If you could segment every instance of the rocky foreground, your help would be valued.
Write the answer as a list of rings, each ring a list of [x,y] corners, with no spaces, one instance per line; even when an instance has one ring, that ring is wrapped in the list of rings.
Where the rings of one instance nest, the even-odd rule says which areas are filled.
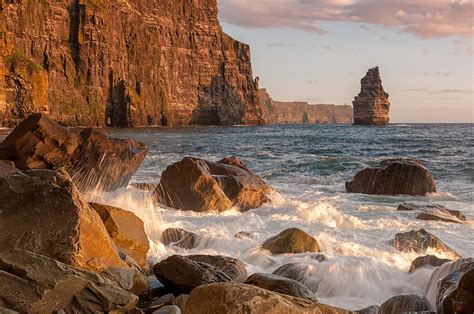
[[[351,313],[348,311],[320,303],[315,296],[316,291],[305,286],[305,266],[292,263],[279,266],[272,274],[262,273],[249,274],[243,261],[227,256],[195,255],[172,255],[151,266],[146,259],[149,245],[143,222],[131,212],[103,204],[89,203],[72,176],[75,163],[54,163],[47,158],[49,149],[54,161],[69,162],[94,140],[89,140],[72,148],[70,139],[80,137],[85,131],[72,131],[61,127],[44,116],[31,116],[0,144],[0,148],[8,147],[8,159],[0,161],[0,211],[1,215],[0,252],[0,312],[11,313],[17,312],[46,313],[56,312],[75,313],[115,312],[122,313]],[[258,207],[271,200],[266,196],[272,189],[239,159],[231,156],[216,163],[189,157],[167,168],[158,186],[144,185],[138,187],[153,191],[155,201],[170,210],[221,211],[237,208],[243,211]],[[423,295],[401,295],[392,297],[379,306],[375,305],[357,313],[399,313],[410,312],[469,313],[474,307],[474,259],[462,257],[438,238],[424,229],[397,233],[388,243],[395,250],[425,254],[427,250],[448,254],[453,259],[441,259],[433,255],[421,256],[413,261],[410,273],[420,268],[436,267]],[[298,228],[290,228],[261,242],[261,249],[273,255],[308,253],[321,263],[325,261],[324,249],[313,236]],[[135,168],[128,154],[114,154],[126,142],[100,137],[103,141],[96,145],[104,160],[111,158],[120,170],[130,164],[127,172],[115,174],[120,185],[95,186],[111,190],[127,183]],[[416,214],[416,218],[455,223],[465,223],[463,213],[438,206],[401,204],[399,210]],[[397,164],[398,160],[395,164],[400,174],[414,166],[422,175],[404,176],[400,182],[390,179],[391,170],[376,185],[386,185],[385,191],[404,192],[399,186],[411,186],[431,176],[425,167],[415,162]],[[202,235],[182,229],[166,229],[160,236],[164,245],[191,249],[199,244]],[[91,167],[98,175],[93,179],[110,176],[110,167],[86,162],[80,167]],[[249,233],[241,232],[235,235],[239,238],[252,237]],[[414,195],[424,195],[417,189],[407,189]],[[374,177],[378,178],[380,169],[374,169]],[[368,180],[365,185],[370,187],[372,181]]]

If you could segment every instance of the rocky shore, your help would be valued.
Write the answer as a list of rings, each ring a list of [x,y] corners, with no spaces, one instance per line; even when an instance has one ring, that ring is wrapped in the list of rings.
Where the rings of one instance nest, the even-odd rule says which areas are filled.
[[[245,263],[232,257],[212,255],[172,255],[154,264],[148,262],[149,243],[143,221],[131,212],[104,204],[89,203],[85,194],[90,188],[112,190],[127,184],[146,154],[146,146],[136,141],[111,139],[99,130],[91,129],[76,131],[63,128],[43,115],[32,115],[21,123],[0,145],[0,207],[1,219],[0,248],[0,310],[6,313],[21,312],[40,313],[62,311],[67,312],[174,313],[351,313],[349,311],[320,303],[315,296],[316,291],[305,285],[305,268],[297,264],[283,264],[271,274],[249,273]],[[220,212],[236,208],[245,211],[271,201],[267,196],[273,189],[236,157],[225,158],[217,162],[188,157],[166,169],[158,186],[145,185],[148,190],[153,189],[153,200],[168,210],[209,211]],[[433,234],[421,229],[396,234],[389,243],[397,250],[423,253],[435,251],[450,255],[452,259],[441,259],[433,255],[426,255],[413,261],[410,273],[425,267],[436,267],[424,295],[403,295],[392,297],[379,306],[375,305],[357,313],[392,313],[411,312],[466,313],[474,307],[474,259],[462,257]],[[435,183],[427,168],[415,160],[387,160],[378,168],[370,168],[357,175],[349,186],[359,186],[356,193],[369,193],[422,195],[435,191]],[[274,255],[312,253],[321,264],[325,262],[324,250],[313,236],[298,228],[289,228],[263,241],[260,248]],[[397,210],[416,213],[416,218],[464,224],[466,218],[461,212],[434,205],[401,204]],[[201,235],[182,229],[166,229],[161,235],[161,242],[167,246],[192,248],[200,242]],[[108,183],[84,185],[82,176],[77,175],[78,169],[94,175],[92,181]],[[236,237],[252,237],[249,233],[241,232]],[[128,153],[123,152],[124,145],[130,148]]]

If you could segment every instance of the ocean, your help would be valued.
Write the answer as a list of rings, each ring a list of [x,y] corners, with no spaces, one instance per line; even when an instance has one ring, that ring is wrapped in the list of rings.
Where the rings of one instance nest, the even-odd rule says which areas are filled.
[[[474,257],[474,124],[393,124],[386,127],[371,127],[340,125],[291,125],[252,127],[195,127],[124,130],[108,130],[110,136],[135,139],[148,144],[149,154],[131,182],[158,183],[162,170],[188,155],[214,161],[233,155],[240,157],[252,171],[266,180],[277,192],[271,195],[272,203],[244,213],[233,210],[221,214],[185,212],[153,206],[149,193],[129,187],[112,193],[92,194],[88,198],[131,210],[144,220],[151,245],[149,260],[155,262],[174,254],[217,254],[238,258],[246,264],[249,274],[256,272],[272,272],[285,263],[305,264],[304,282],[315,294],[320,302],[353,310],[380,303],[393,296],[411,293],[424,294],[432,269],[420,269],[411,274],[407,273],[413,259],[423,254],[398,252],[386,243],[398,233],[425,228],[464,257]],[[437,184],[438,192],[424,197],[398,196],[377,196],[345,193],[344,183],[361,170],[388,158],[413,158],[422,160],[431,171]],[[272,255],[259,247],[264,240],[290,227],[297,227],[315,236],[327,260],[319,262],[313,253],[289,255]],[[463,224],[416,220],[413,212],[396,212],[397,206],[404,202],[421,204],[438,203],[452,209],[463,211],[470,222]],[[203,237],[197,248],[190,250],[166,247],[160,243],[160,232],[171,227],[178,227],[198,233]],[[239,239],[233,236],[240,231],[250,232],[252,238]]]

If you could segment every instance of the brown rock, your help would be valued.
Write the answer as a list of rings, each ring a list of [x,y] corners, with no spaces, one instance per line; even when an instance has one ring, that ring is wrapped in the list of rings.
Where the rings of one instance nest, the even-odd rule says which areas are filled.
[[[82,271],[44,256],[21,250],[13,250],[0,253],[0,304],[16,311],[32,313],[51,313],[62,310],[67,313],[125,312],[134,308],[138,300],[137,296],[122,289],[114,282],[105,277],[89,271]]]
[[[448,259],[441,259],[434,255],[427,255],[425,256],[421,256],[412,261],[411,266],[409,271],[410,273],[421,267],[429,266],[436,267],[443,265],[443,264],[452,261]]]
[[[225,313],[233,314],[242,313],[255,314],[259,313],[274,314],[288,313],[301,314],[305,313],[322,314],[334,314],[351,313],[348,311],[303,299],[277,293],[254,286],[238,283],[231,282],[229,283],[216,283],[198,287],[192,291],[186,303],[184,314]]]
[[[389,111],[390,109],[389,94],[384,91],[380,74],[379,68],[376,67],[369,70],[366,75],[361,81],[361,90],[358,96],[356,96],[353,102],[354,114],[354,125],[385,125],[389,123]]]
[[[239,282],[244,282],[247,278],[247,272],[244,263],[237,259],[229,257],[224,256],[202,255],[189,255],[185,257],[191,260],[209,264],[215,267],[220,271],[226,274],[231,280]]]
[[[96,1],[83,1],[57,0],[45,2],[30,1],[26,2],[1,1],[0,20],[0,125],[12,126],[32,112],[49,112],[55,120],[74,126],[111,126],[118,127],[160,125],[217,124],[258,124],[262,122],[261,111],[257,96],[257,83],[253,80],[249,46],[235,40],[223,32],[218,20],[218,9],[216,0],[209,0],[185,2],[170,0],[151,2],[143,0],[126,1],[122,3],[110,0]]]
[[[13,162],[9,161],[0,160],[0,176],[3,176],[9,173],[16,172],[20,169],[18,169],[16,168]]]
[[[157,185],[158,184],[148,183],[133,183],[129,185],[138,190],[140,190],[150,192],[154,191],[156,189]]]
[[[424,311],[431,312],[432,308],[428,300],[424,296],[414,295],[398,295],[400,296],[395,296],[387,300],[380,306],[378,314],[394,314],[405,313],[422,312]]]
[[[309,235],[305,232],[299,229],[295,228],[291,228],[283,231],[279,234],[266,240],[262,245],[262,248],[268,250],[274,254],[298,253],[311,252],[319,252],[319,246],[317,241],[313,237]]]
[[[177,228],[169,228],[164,231],[161,235],[161,242],[165,245],[171,245],[176,246],[187,249],[191,249],[196,247],[201,237],[197,234],[183,229]]]
[[[133,258],[142,269],[147,270],[149,267],[146,257],[149,247],[149,243],[148,238],[145,232],[143,221],[131,212],[111,206],[94,203],[90,203],[91,207],[98,213],[104,224],[109,235],[120,251]]]
[[[103,130],[93,129],[86,129],[78,134],[69,130],[50,120],[45,114],[33,114],[23,121],[12,132],[0,145],[0,159],[10,160],[15,162],[16,167],[23,170],[36,169],[64,169],[69,173],[80,190],[100,189],[111,190],[127,185],[131,177],[136,172],[147,153],[146,145],[132,140],[109,139]]]
[[[83,199],[68,176],[51,170],[31,170],[22,173],[18,172],[8,174],[0,177],[0,210],[2,214],[0,240],[0,252],[14,248],[23,249],[49,257],[69,265],[103,273],[119,283],[121,287],[138,294],[147,289],[147,282],[142,273],[128,265],[120,257],[99,216]]]
[[[442,205],[436,204],[421,205],[409,204],[405,203],[398,206],[397,210],[402,211],[420,211],[420,213],[416,215],[416,219],[425,220],[429,220],[449,222],[458,223],[462,223],[466,222],[466,218],[464,214],[457,210],[453,210],[449,209]]]
[[[274,271],[273,270],[273,274],[287,278],[297,281],[301,283],[304,283],[304,279],[307,278],[306,274],[308,270],[309,266],[309,265],[297,263],[289,263],[283,265],[279,267]]]
[[[424,229],[420,229],[416,231],[414,230],[404,233],[397,233],[394,239],[388,242],[398,250],[404,252],[408,252],[412,251],[417,252],[425,252],[428,248],[432,248],[440,252],[448,253],[457,258],[460,257],[457,252],[456,252],[436,237],[428,232]]]
[[[233,157],[216,162],[211,162],[195,158],[187,157],[181,161],[170,166],[163,172],[160,183],[154,193],[155,199],[160,203],[173,208],[185,210],[191,210],[200,212],[207,211],[224,211],[236,206],[243,211],[258,207],[269,200],[266,194],[272,190],[262,179],[250,172],[240,159]]]
[[[436,188],[435,183],[430,172],[420,161],[408,159],[392,159],[382,161],[378,167],[365,169],[356,174],[352,180],[346,183],[346,191],[350,193],[377,194],[395,195],[402,194],[421,196],[431,193],[436,192]]]
[[[173,255],[153,266],[153,271],[156,277],[168,287],[179,293],[188,293],[198,286],[219,282],[226,282],[231,281],[231,278],[216,267],[209,264],[195,261],[193,261],[183,256],[177,255]]]
[[[295,280],[272,274],[257,273],[250,276],[244,283],[252,285],[268,290],[279,293],[296,297],[309,300],[314,302],[318,302],[314,294],[311,290],[301,283]]]

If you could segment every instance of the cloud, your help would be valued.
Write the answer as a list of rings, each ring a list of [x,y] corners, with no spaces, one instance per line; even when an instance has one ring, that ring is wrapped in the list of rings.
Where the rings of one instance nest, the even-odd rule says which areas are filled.
[[[441,72],[437,71],[439,72],[432,72],[434,73],[429,72],[425,72],[424,75],[427,76],[434,76],[449,77],[454,73],[450,72]]]
[[[317,84],[318,82],[318,80],[307,80],[306,83],[309,84]]]
[[[411,89],[407,89],[407,91],[414,92],[423,92],[431,94],[473,94],[474,92],[473,90],[467,89],[448,89],[432,90],[425,88],[413,88]]]
[[[269,43],[265,45],[268,47],[294,47],[292,48],[296,47],[300,47],[300,46],[295,44],[289,43]]]
[[[320,48],[328,51],[331,51],[332,53],[333,49],[332,46],[323,46]]]
[[[472,0],[337,0],[219,0],[220,12],[221,19],[225,22],[245,27],[267,28],[276,27],[289,27],[317,33],[323,35],[329,32],[319,26],[317,22],[326,21],[353,22],[360,23],[361,27],[368,28],[372,25],[378,25],[396,27],[402,31],[414,34],[422,38],[429,38],[455,36],[469,38],[473,37],[473,27],[472,14],[474,7]]]

